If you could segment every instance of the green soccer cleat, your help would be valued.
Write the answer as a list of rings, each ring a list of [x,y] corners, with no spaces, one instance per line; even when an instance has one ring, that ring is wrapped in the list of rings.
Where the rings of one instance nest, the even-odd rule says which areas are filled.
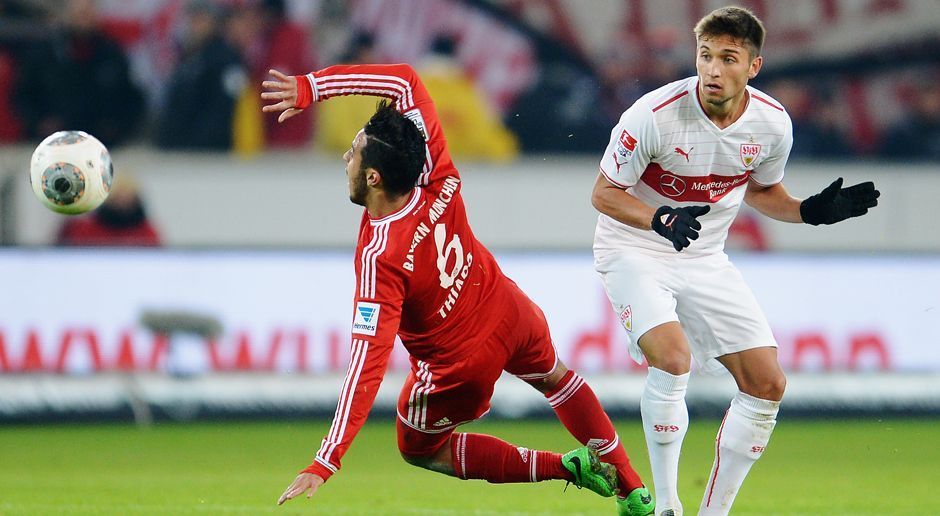
[[[597,451],[588,447],[581,447],[562,455],[562,465],[574,475],[574,485],[579,488],[586,488],[604,497],[614,496],[617,492],[617,476],[615,467],[609,464],[601,462]]]
[[[626,498],[617,498],[618,515],[622,516],[646,516],[655,514],[655,503],[652,496],[647,487],[643,486],[635,489],[628,494]]]

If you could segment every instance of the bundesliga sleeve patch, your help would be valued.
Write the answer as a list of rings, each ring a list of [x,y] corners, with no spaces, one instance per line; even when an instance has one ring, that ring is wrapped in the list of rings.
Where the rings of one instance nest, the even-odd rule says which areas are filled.
[[[616,160],[619,165],[627,163],[632,157],[635,151],[638,140],[631,135],[627,130],[623,130],[618,140],[616,148]]]
[[[370,336],[375,336],[378,324],[380,312],[380,305],[375,303],[363,302],[357,302],[352,329],[352,333]]]
[[[416,108],[402,114],[407,118],[411,120],[417,127],[424,138],[426,142],[429,138],[425,122],[421,113],[419,109]]]

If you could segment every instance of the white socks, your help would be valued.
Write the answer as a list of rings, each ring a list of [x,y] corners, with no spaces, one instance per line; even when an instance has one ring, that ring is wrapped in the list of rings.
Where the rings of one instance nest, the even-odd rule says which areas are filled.
[[[677,484],[679,458],[683,439],[687,431],[689,418],[685,398],[689,377],[689,373],[676,376],[653,367],[649,367],[644,391],[641,398],[641,411],[643,426],[649,453],[656,498],[656,515],[667,509],[673,509],[676,516],[682,515],[682,507],[678,497]]]
[[[716,455],[700,508],[699,515],[727,515],[737,493],[753,463],[759,458],[767,445],[776,422],[776,417],[780,402],[760,399],[739,391],[733,400],[717,435],[716,442]]]

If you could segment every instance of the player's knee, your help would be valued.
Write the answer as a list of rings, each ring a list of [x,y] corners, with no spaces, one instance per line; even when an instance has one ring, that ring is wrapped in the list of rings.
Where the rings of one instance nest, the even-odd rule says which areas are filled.
[[[778,401],[782,399],[786,388],[787,381],[785,375],[779,374],[768,381],[766,386],[767,394],[763,399]]]
[[[437,472],[453,475],[453,468],[451,456],[450,445],[447,443],[434,450],[422,450],[422,451],[402,449],[399,450],[402,458],[408,464],[421,468]]]
[[[747,385],[741,386],[741,391],[754,397],[767,400],[778,401],[782,399],[786,388],[787,381],[785,376],[782,372],[779,374],[764,378],[758,381],[752,381]]]
[[[539,391],[546,395],[557,388],[562,381],[571,378],[568,374],[569,370],[559,360],[558,364],[553,372],[544,378],[533,380],[526,380],[529,384]]]
[[[672,353],[663,353],[656,357],[647,357],[649,365],[672,375],[678,376],[690,372],[691,366],[691,359],[690,355],[678,352]]]
[[[425,469],[431,469],[429,466],[433,460],[433,456],[427,455],[417,455],[404,451],[400,451],[401,456],[404,461],[409,464],[418,467]]]

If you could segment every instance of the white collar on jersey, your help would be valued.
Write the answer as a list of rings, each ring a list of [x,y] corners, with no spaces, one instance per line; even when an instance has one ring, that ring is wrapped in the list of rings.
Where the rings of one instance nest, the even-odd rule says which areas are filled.
[[[726,134],[733,131],[728,130],[737,126],[741,120],[745,118],[749,113],[752,104],[751,100],[752,94],[748,86],[745,86],[745,107],[738,119],[725,128],[719,128],[715,122],[710,119],[702,104],[699,94],[699,80],[697,77],[694,82],[692,91],[690,92],[695,100],[696,111],[707,123],[710,130],[718,134]]]
[[[404,207],[398,211],[379,219],[370,219],[370,224],[373,226],[389,223],[402,218],[410,212],[417,204],[419,198],[420,189],[419,187],[415,187],[409,200]]]

